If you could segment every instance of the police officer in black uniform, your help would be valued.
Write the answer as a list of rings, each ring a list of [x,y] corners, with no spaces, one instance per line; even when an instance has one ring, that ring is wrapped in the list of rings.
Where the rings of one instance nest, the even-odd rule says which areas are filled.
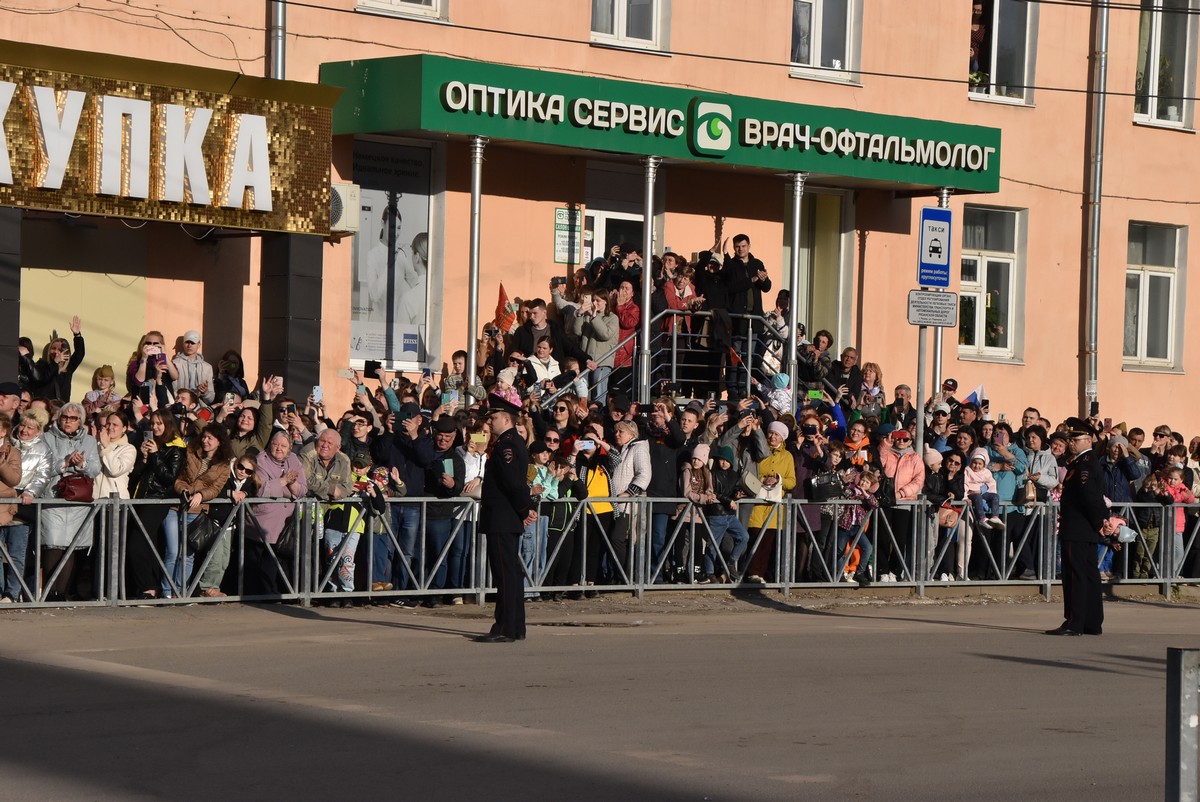
[[[494,439],[494,446],[488,461],[481,492],[479,530],[486,534],[488,560],[497,589],[495,623],[488,634],[477,637],[475,641],[487,643],[506,643],[524,639],[526,635],[522,567],[518,552],[518,545],[525,526],[537,517],[530,496],[527,473],[530,460],[525,443],[514,428],[520,408],[500,396],[493,394],[489,396],[487,412]]]
[[[1101,526],[1109,513],[1104,498],[1104,474],[1093,449],[1094,431],[1088,423],[1078,418],[1070,418],[1067,422],[1068,449],[1074,458],[1069,462],[1061,496],[1059,534],[1062,558],[1062,583],[1064,607],[1064,622],[1060,627],[1045,631],[1049,635],[1072,636],[1102,634],[1103,604],[1101,581],[1098,568],[1098,548]]]

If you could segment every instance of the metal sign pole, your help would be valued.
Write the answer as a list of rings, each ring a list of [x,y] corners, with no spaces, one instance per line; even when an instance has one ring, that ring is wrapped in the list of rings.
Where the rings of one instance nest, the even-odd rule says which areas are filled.
[[[1197,729],[1200,712],[1200,650],[1169,648],[1167,666],[1167,707],[1166,711],[1165,798],[1166,802],[1196,802],[1198,791],[1200,752]]]
[[[476,136],[471,138],[471,180],[470,213],[469,268],[467,354],[466,374],[464,378],[465,385],[461,395],[464,406],[472,405],[472,397],[469,391],[477,379],[478,368],[476,343],[479,336],[480,229],[481,213],[481,190],[483,159],[484,150],[488,142],[488,138]]]
[[[934,390],[941,390],[943,353],[943,331],[939,328],[936,332],[934,341],[933,362],[933,379],[932,383]],[[950,194],[954,191],[948,187],[941,187],[938,193],[938,208],[949,209]],[[945,245],[948,254],[952,252],[953,244],[950,240]],[[941,288],[935,291],[941,292]]]
[[[651,301],[653,290],[652,259],[654,239],[654,193],[656,174],[662,159],[656,156],[649,156],[644,159],[644,220],[643,263],[641,289],[640,345],[637,351],[636,367],[638,379],[637,402],[643,404],[649,403],[651,396]]]

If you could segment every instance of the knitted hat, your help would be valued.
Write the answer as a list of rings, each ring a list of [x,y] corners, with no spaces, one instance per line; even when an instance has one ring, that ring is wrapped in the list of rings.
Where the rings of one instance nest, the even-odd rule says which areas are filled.
[[[969,462],[973,463],[976,459],[983,461],[985,464],[989,462],[990,458],[989,454],[984,448],[976,448],[971,452]]]
[[[776,373],[772,378],[773,385],[777,389],[786,389],[788,386],[790,381],[789,376],[785,373]]]
[[[501,370],[497,375],[497,380],[502,381],[511,386],[515,384],[517,373],[516,369],[509,367]]]
[[[768,432],[777,434],[786,440],[788,436],[788,430],[787,425],[779,421],[773,421],[768,427]]]
[[[943,458],[942,454],[927,444],[924,449],[923,459],[927,467],[931,469],[935,469],[943,462]]]
[[[691,457],[693,460],[698,459],[705,463],[708,462],[710,454],[710,446],[702,443],[694,446],[692,450]]]
[[[720,446],[713,451],[712,454],[714,461],[725,459],[732,464],[736,464],[736,458],[733,449],[729,446]]]

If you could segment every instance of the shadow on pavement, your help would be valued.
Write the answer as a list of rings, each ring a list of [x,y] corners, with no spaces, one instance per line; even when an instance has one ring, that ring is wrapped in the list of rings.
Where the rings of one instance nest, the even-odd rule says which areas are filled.
[[[487,632],[486,628],[481,626],[470,631],[444,627],[390,620],[372,620],[334,615],[329,615],[322,612],[323,608],[306,608],[289,604],[264,604],[253,606],[257,609],[307,621],[318,621],[323,620],[364,625],[459,636],[469,640]]]
[[[482,749],[461,742],[462,732],[432,727],[418,735],[387,730],[390,725],[404,726],[402,718],[356,720],[353,712],[316,711],[273,700],[229,698],[37,664],[0,658],[0,677],[19,694],[5,695],[4,715],[16,737],[7,739],[0,763],[20,771],[6,773],[5,799],[45,798],[215,800],[328,800],[332,799],[509,800],[546,799],[599,800],[696,800],[696,790],[650,783],[540,760],[533,749],[521,758],[502,753],[504,741]],[[258,682],[270,682],[268,666]],[[15,779],[32,775],[24,787]],[[338,677],[330,676],[328,685],[335,689]]]
[[[1030,658],[1011,655],[1006,655],[982,653],[972,653],[974,656],[994,660],[1035,666],[1122,675],[1138,677],[1147,676],[1159,676],[1161,672],[1153,672],[1149,675],[1145,672],[1133,671],[1102,667],[1097,665],[1063,660]]]
[[[940,625],[961,628],[1016,632],[1030,634],[1042,634],[1042,630],[1011,626],[888,615],[865,615],[842,611],[828,610],[812,610],[799,605],[788,604],[777,598],[758,592],[740,592],[733,594],[738,600],[757,607],[795,614],[875,621],[904,621],[916,623]]]

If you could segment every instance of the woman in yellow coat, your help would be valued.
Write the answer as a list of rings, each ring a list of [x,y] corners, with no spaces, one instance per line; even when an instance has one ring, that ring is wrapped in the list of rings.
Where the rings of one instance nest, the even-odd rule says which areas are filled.
[[[784,509],[781,503],[768,503],[755,506],[751,514],[749,525],[752,545],[758,543],[746,569],[746,582],[764,583],[763,577],[771,573],[774,563],[774,554],[777,531],[783,525]],[[758,475],[763,487],[763,495],[770,499],[780,500],[795,487],[796,481],[793,455],[785,448],[789,430],[783,422],[775,421],[768,426],[767,439],[770,453],[758,463]]]

